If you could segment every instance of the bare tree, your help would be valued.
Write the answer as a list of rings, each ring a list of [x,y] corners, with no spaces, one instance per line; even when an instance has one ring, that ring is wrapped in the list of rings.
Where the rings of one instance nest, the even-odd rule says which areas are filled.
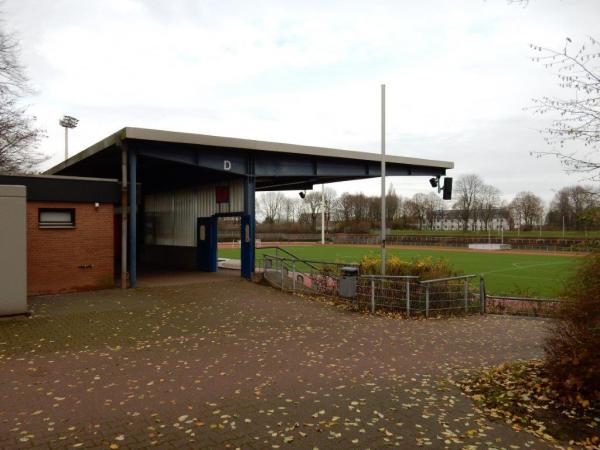
[[[346,223],[354,222],[355,223],[361,222],[367,220],[370,216],[370,199],[362,193],[355,194],[345,193],[339,199],[340,215]]]
[[[592,186],[582,186],[578,185],[563,188],[556,193],[550,205],[547,217],[548,223],[553,226],[560,227],[564,224],[566,228],[580,230],[585,228],[589,223],[589,218],[590,212],[600,207],[600,196],[594,191]]]
[[[370,207],[369,202],[369,198],[361,192],[361,193],[354,195],[353,209],[354,219],[356,222],[360,222],[367,221],[369,216],[369,209]]]
[[[14,36],[0,28],[0,172],[10,173],[11,172],[28,171],[46,159],[43,155],[36,150],[40,140],[43,136],[43,132],[35,126],[35,117],[28,115],[26,106],[22,105],[23,97],[31,92],[24,69],[19,60],[19,46]],[[0,21],[0,27],[4,28],[4,23]]]
[[[517,194],[510,204],[510,208],[514,215],[518,224],[524,224],[526,228],[531,229],[535,223],[539,224],[542,219],[544,211],[543,203],[542,199],[533,193],[528,191],[522,191]]]
[[[287,223],[292,223],[296,221],[300,211],[301,207],[300,202],[302,201],[297,197],[290,197],[284,196],[283,202],[281,210],[281,216],[283,221]]]
[[[379,224],[381,219],[381,201],[380,197],[374,196],[367,196],[367,213],[366,215],[368,220],[371,224]]]
[[[258,199],[258,207],[259,211],[264,217],[264,223],[272,224],[279,220],[280,213],[281,213],[285,204],[286,200],[285,196],[280,192],[271,191],[263,193]]]
[[[305,207],[305,210],[308,215],[310,219],[311,228],[313,231],[316,230],[317,219],[321,208],[321,192],[312,191],[307,193],[304,199],[303,203]]]
[[[478,217],[481,221],[485,230],[488,230],[492,221],[497,214],[498,209],[501,204],[500,190],[493,186],[484,184],[481,188],[477,201]]]
[[[352,217],[352,195],[345,192],[340,197],[338,201],[337,217],[340,222],[349,223]]]
[[[325,219],[325,223],[329,223],[332,219],[333,213],[337,205],[337,193],[334,188],[329,187],[325,187],[324,192],[324,201]]]
[[[444,206],[443,200],[435,193],[429,192],[424,198],[424,209],[425,213],[426,225],[428,229],[433,229],[434,223],[439,212],[443,210]]]
[[[454,191],[456,200],[454,204],[454,208],[460,210],[462,225],[464,231],[468,231],[470,219],[474,225],[476,217],[476,211],[478,202],[478,198],[484,185],[484,183],[480,176],[475,174],[467,174],[458,178]]]
[[[576,172],[586,174],[590,180],[600,180],[600,42],[590,37],[587,45],[582,45],[576,50],[571,49],[571,39],[567,38],[564,50],[558,51],[533,45],[531,46],[539,55],[533,58],[534,61],[543,63],[546,68],[556,71],[559,82],[559,86],[571,94],[566,98],[544,97],[534,100],[534,111],[540,114],[550,114],[554,117],[551,125],[543,131],[545,141],[551,146],[553,150],[532,152],[538,156],[552,156],[558,158],[568,172]]]
[[[415,193],[413,197],[405,202],[406,213],[414,224],[415,222],[419,229],[423,229],[427,226],[428,222],[428,214],[430,211],[430,203],[427,194],[421,193]]]
[[[393,185],[391,183],[386,194],[386,223],[393,224],[397,220],[400,213],[402,204],[402,200],[400,196],[396,192]]]

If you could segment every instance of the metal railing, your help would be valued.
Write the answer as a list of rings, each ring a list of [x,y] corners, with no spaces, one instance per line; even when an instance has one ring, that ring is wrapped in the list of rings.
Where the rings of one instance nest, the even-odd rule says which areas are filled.
[[[474,275],[461,276],[421,281],[420,284],[424,290],[424,303],[423,307],[424,313],[428,318],[431,312],[450,311],[458,312],[463,310],[465,314],[472,312],[478,312],[483,313],[485,304],[482,284],[480,281],[479,286],[472,286],[472,282],[480,278]]]
[[[423,280],[416,276],[364,275],[346,276],[343,271],[349,267],[358,270],[358,264],[319,261],[302,259],[279,247],[270,247],[276,254],[264,254],[261,259],[257,259],[258,270],[264,272],[265,279],[273,286],[290,292],[329,297],[342,301],[353,308],[372,312],[383,311],[399,313],[408,317],[418,315],[427,317],[443,314],[465,314],[482,313],[515,315],[539,317],[551,317],[556,315],[563,300],[506,296],[486,295],[484,278],[476,275],[468,275],[446,278]],[[355,294],[350,296],[344,294],[345,283],[349,283]]]
[[[486,312],[492,314],[511,315],[515,315],[535,317],[553,317],[557,315],[562,304],[568,300],[507,296],[503,296],[487,295],[485,301]]]
[[[377,310],[400,313],[406,316],[423,315],[428,318],[432,315],[481,313],[485,312],[484,281],[475,275],[469,275],[447,278],[427,280],[420,280],[418,276],[347,275],[348,267],[357,270],[359,265],[308,260],[265,254],[262,258],[262,267],[258,268],[263,272],[265,280],[272,285],[285,291],[323,296],[335,298],[356,309],[367,310],[373,313]]]
[[[265,279],[271,284],[285,291],[327,296],[337,296],[338,290],[338,282],[341,277],[341,267],[356,267],[356,264],[348,264],[309,260],[305,260],[294,257],[284,257],[268,254],[264,254],[259,261],[263,264],[259,264],[259,270],[262,270]]]
[[[293,261],[303,262],[310,267],[315,270],[319,270],[319,267],[311,264],[310,261],[304,260],[301,259],[289,251],[285,249],[278,246],[266,246],[261,248],[261,250],[275,250],[275,255],[263,255],[268,257],[271,256],[277,258],[289,259]],[[280,256],[280,252],[281,253],[286,256]],[[263,259],[264,262],[264,256]]]
[[[411,292],[413,299],[418,286],[418,276],[396,276],[374,275],[365,275],[358,278],[357,289],[356,306],[363,309],[368,306],[372,313],[376,312],[377,307],[382,308],[401,310],[409,317],[411,313]]]
[[[357,307],[364,309],[367,305],[372,313],[377,309],[401,313],[409,317],[413,315],[422,315],[427,316],[443,314],[466,314],[483,312],[482,283],[473,283],[479,279],[476,275],[470,275],[439,279],[421,280],[416,276],[374,276],[367,275],[359,277],[357,295]]]

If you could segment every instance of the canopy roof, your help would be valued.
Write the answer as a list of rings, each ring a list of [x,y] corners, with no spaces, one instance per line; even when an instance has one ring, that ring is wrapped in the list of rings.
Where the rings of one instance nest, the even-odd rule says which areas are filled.
[[[381,155],[373,153],[217,136],[129,127],[125,127],[50,169],[45,173],[106,178],[120,178],[121,164],[121,145],[137,152],[139,164],[138,180],[150,188],[159,189],[166,186],[195,184],[243,176],[255,176],[257,190],[309,189],[315,184],[375,177],[380,176]],[[454,167],[452,162],[386,155],[386,174],[393,176],[441,176]]]

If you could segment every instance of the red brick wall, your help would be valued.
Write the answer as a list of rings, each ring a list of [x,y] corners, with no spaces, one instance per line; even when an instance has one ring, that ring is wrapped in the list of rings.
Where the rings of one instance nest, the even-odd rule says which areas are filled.
[[[92,203],[27,202],[27,260],[28,294],[33,295],[105,288],[114,286],[113,204],[102,204],[96,209]],[[75,208],[75,228],[51,229],[38,227],[38,208]],[[84,269],[78,266],[89,266]]]

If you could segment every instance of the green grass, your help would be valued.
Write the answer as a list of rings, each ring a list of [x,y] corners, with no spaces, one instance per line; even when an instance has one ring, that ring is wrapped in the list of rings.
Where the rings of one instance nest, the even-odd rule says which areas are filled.
[[[487,292],[498,295],[519,295],[554,298],[559,296],[565,279],[575,267],[579,258],[571,256],[533,255],[498,253],[458,252],[427,249],[408,249],[388,248],[387,256],[396,255],[404,259],[430,257],[446,259],[455,270],[468,274],[484,274]],[[300,258],[319,261],[340,262],[357,262],[365,255],[379,255],[379,249],[354,246],[295,246],[284,248]],[[219,249],[219,256],[239,259],[239,250]],[[257,249],[257,260],[266,252],[273,255],[274,250],[265,250]]]

